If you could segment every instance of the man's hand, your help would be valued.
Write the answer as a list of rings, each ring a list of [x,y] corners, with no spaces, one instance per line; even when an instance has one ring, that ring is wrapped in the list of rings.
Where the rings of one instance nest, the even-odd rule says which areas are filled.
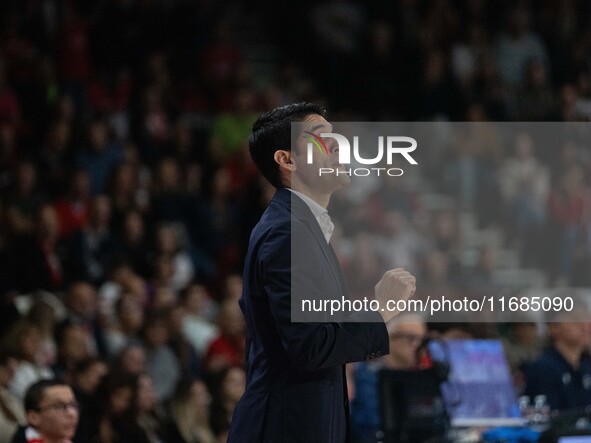
[[[381,280],[375,285],[375,299],[380,303],[380,313],[386,323],[400,313],[396,309],[396,302],[402,300],[406,301],[415,293],[416,287],[416,280],[414,276],[402,268],[397,268],[388,271],[384,274]],[[388,300],[393,302],[388,305]]]

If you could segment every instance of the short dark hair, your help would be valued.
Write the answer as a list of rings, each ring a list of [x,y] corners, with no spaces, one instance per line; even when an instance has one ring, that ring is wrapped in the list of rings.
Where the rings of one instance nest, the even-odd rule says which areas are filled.
[[[39,410],[40,405],[45,395],[46,390],[52,387],[59,386],[68,386],[67,383],[57,379],[42,379],[29,387],[26,393],[24,401],[24,405],[25,411],[29,411],[33,410],[35,411]]]
[[[15,353],[8,350],[2,349],[0,349],[0,366],[5,366],[8,364],[10,360],[18,360],[18,355]]]
[[[97,357],[87,357],[77,363],[74,368],[74,375],[78,375],[82,374],[87,371],[93,366],[96,364],[100,364],[105,363],[105,361]]]
[[[274,153],[278,150],[291,150],[291,123],[301,121],[310,114],[316,114],[326,117],[326,110],[320,105],[306,102],[302,102],[279,107],[261,115],[253,125],[252,132],[248,140],[251,157],[264,177],[276,188],[284,187],[281,178],[279,166],[274,159]]]

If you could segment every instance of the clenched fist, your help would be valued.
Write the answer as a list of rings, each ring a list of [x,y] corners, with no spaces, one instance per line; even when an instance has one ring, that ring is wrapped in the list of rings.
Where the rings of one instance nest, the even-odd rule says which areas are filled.
[[[396,268],[386,272],[380,281],[375,285],[375,297],[380,305],[380,313],[386,323],[399,313],[396,309],[396,302],[403,300],[406,301],[415,293],[416,287],[416,278],[410,273],[402,268]]]

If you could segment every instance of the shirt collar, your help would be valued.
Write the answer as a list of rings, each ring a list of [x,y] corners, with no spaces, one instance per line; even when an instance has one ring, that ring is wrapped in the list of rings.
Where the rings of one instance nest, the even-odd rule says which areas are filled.
[[[327,209],[323,207],[312,199],[304,194],[298,191],[292,190],[294,189],[286,188],[293,193],[303,200],[305,204],[309,207],[312,213],[316,219],[323,234],[328,244],[329,243],[334,229],[334,226],[330,220]]]
[[[303,200],[310,209],[312,213],[316,218],[328,212],[326,208],[323,207],[315,201],[306,195],[298,191],[288,188],[289,190]]]

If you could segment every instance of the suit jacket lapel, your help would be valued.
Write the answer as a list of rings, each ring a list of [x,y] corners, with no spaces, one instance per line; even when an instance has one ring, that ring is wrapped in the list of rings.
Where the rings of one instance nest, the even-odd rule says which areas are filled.
[[[316,219],[307,205],[296,195],[284,188],[279,188],[274,198],[289,206],[291,213],[291,217],[294,217],[306,224],[313,234],[322,252],[325,257],[335,281],[341,294],[348,298],[338,260],[331,245],[326,242],[326,239]]]

